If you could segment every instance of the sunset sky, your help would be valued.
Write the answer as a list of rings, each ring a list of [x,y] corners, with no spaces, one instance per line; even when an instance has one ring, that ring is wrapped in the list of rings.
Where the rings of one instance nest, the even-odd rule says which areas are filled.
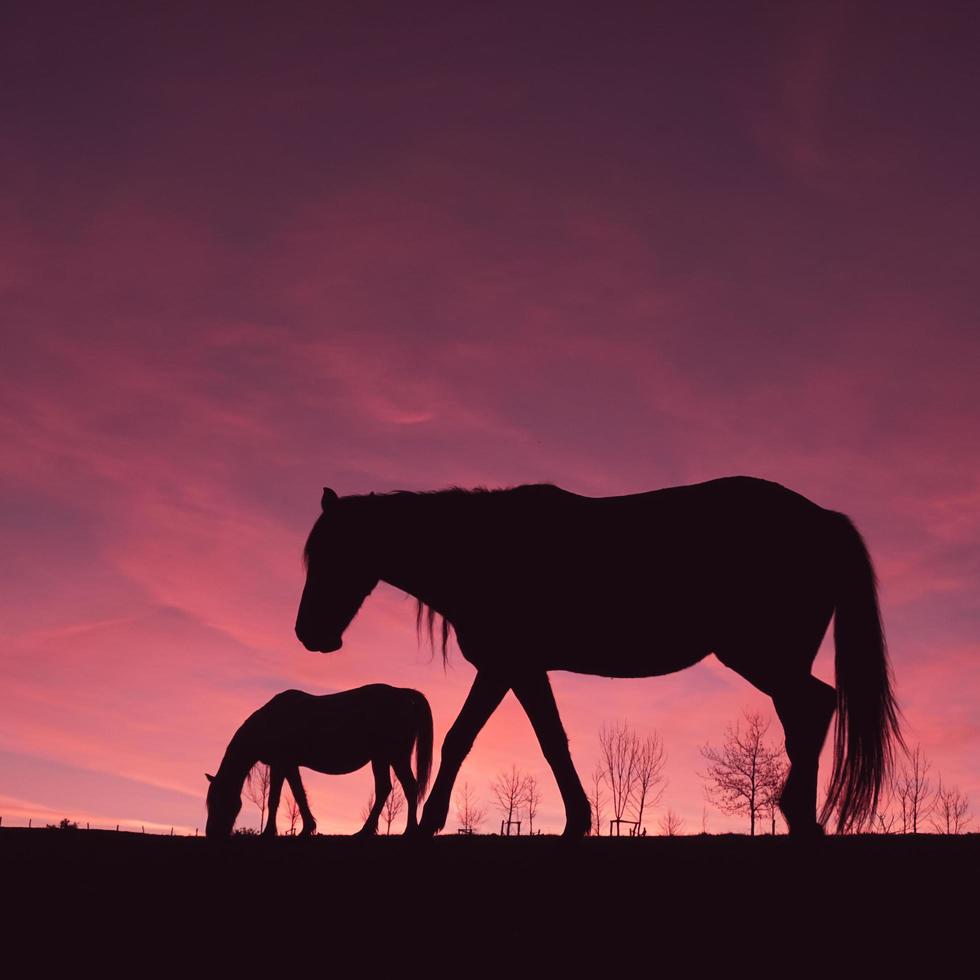
[[[423,690],[434,710],[438,746],[475,673],[454,649],[448,671],[415,638],[413,601],[384,584],[370,597],[335,655],[309,654],[292,633],[304,575],[300,555],[325,483],[341,494],[548,482],[591,497],[629,493],[741,473],[772,479],[854,519],[871,548],[907,737],[980,811],[980,416],[977,41],[968,4],[325,3],[319,4],[22,4],[0,17],[0,652],[0,812],[4,826],[69,819],[192,833],[204,825],[205,779],[244,717],[285,687],[325,693],[379,680]],[[772,713],[769,701],[713,658],[672,677],[630,681],[555,673],[551,677],[583,782],[597,759],[599,726],[621,719],[663,736],[669,756],[666,806],[700,832],[705,803],[698,745],[716,744],[744,707]],[[556,787],[520,706],[508,695],[460,773],[489,807],[491,777],[514,763],[537,776],[545,794],[538,826],[557,833],[565,822]],[[369,771],[307,780],[321,832],[354,831],[372,784]],[[707,808],[708,831],[743,830],[748,822]],[[826,642],[815,672],[832,681],[832,651]]]

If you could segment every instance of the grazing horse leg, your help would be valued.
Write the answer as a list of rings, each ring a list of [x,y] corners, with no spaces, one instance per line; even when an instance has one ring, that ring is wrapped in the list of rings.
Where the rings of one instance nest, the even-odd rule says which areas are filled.
[[[372,759],[372,768],[375,778],[374,803],[362,828],[355,836],[372,836],[376,833],[381,812],[392,788],[390,776],[390,761],[386,759]]]
[[[300,776],[298,766],[292,766],[285,769],[285,777],[289,784],[294,799],[302,815],[303,825],[301,836],[310,836],[316,832],[316,822],[310,809],[305,791]]]
[[[567,736],[563,728],[547,673],[542,672],[524,676],[513,685],[514,692],[527,713],[544,755],[556,778],[566,811],[566,824],[563,837],[579,837],[588,834],[592,821],[591,806],[577,774],[569,752]]]
[[[407,808],[407,821],[404,833],[407,837],[418,832],[417,810],[418,794],[418,784],[411,767],[411,746],[406,752],[398,754],[393,765],[396,775],[403,789]]]
[[[836,705],[836,693],[833,687],[809,675],[804,682],[775,690],[773,697],[775,708],[784,729],[786,750],[792,765],[781,795],[779,806],[793,836],[810,836],[822,834],[824,830],[816,820],[817,775],[818,761]]]
[[[266,825],[262,832],[264,836],[275,837],[277,832],[276,819],[285,772],[282,767],[273,765],[271,769],[268,802],[268,813]]]
[[[439,772],[424,808],[420,829],[423,834],[431,836],[443,828],[447,818],[452,790],[457,774],[477,735],[493,712],[499,705],[510,685],[495,675],[484,670],[479,670],[471,689],[457,719],[447,733],[443,742]]]

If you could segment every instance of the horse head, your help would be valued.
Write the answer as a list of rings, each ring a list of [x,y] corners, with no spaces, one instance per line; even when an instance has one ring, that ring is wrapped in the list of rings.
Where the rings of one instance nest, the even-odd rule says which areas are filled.
[[[310,533],[304,551],[307,575],[296,622],[296,635],[308,650],[328,653],[341,649],[342,635],[380,578],[370,567],[365,542],[358,534],[363,532],[350,519],[350,511],[332,489],[324,488],[321,502],[322,512]]]
[[[221,770],[218,776],[206,775],[209,785],[206,801],[207,809],[206,836],[210,838],[215,837],[227,837],[231,834],[242,805],[240,789],[236,791],[235,787],[226,779],[221,777]]]

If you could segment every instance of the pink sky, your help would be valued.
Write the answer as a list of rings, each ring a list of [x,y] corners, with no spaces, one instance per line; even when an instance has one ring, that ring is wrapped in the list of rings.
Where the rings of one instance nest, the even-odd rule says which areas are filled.
[[[323,693],[378,680],[418,688],[431,699],[439,741],[462,702],[474,671],[456,653],[447,672],[416,644],[412,601],[384,585],[370,598],[335,656],[308,654],[292,634],[303,577],[300,553],[325,483],[342,493],[549,481],[587,496],[626,493],[740,473],[776,480],[857,521],[877,563],[885,621],[909,740],[920,741],[935,770],[980,802],[979,640],[980,522],[976,186],[978,147],[971,33],[951,6],[822,4],[614,12],[608,7],[461,5],[277,5],[264,13],[134,13],[129,5],[19,11],[4,20],[0,144],[0,406],[0,641],[0,812],[6,825],[71,817],[102,825],[203,828],[205,780],[243,717],[287,686]],[[628,682],[554,673],[553,682],[583,781],[597,758],[599,725],[619,719],[662,734],[670,757],[664,802],[700,831],[704,804],[698,750],[748,707],[769,711],[769,701],[712,659],[673,677]],[[492,775],[514,763],[536,774],[544,790],[540,827],[561,830],[561,801],[526,719],[510,696],[483,733],[461,774],[487,803]],[[308,780],[321,831],[355,830],[371,785],[369,772]],[[744,821],[709,810],[709,830],[742,829]],[[833,677],[826,648],[816,672]]]

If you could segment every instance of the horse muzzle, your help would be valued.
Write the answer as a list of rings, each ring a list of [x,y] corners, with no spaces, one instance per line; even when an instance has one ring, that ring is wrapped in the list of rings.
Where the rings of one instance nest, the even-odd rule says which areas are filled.
[[[306,649],[312,652],[331,653],[341,649],[342,645],[342,638],[338,637],[330,640],[325,640],[322,638],[313,638],[301,634],[299,628],[295,631],[300,641]]]

